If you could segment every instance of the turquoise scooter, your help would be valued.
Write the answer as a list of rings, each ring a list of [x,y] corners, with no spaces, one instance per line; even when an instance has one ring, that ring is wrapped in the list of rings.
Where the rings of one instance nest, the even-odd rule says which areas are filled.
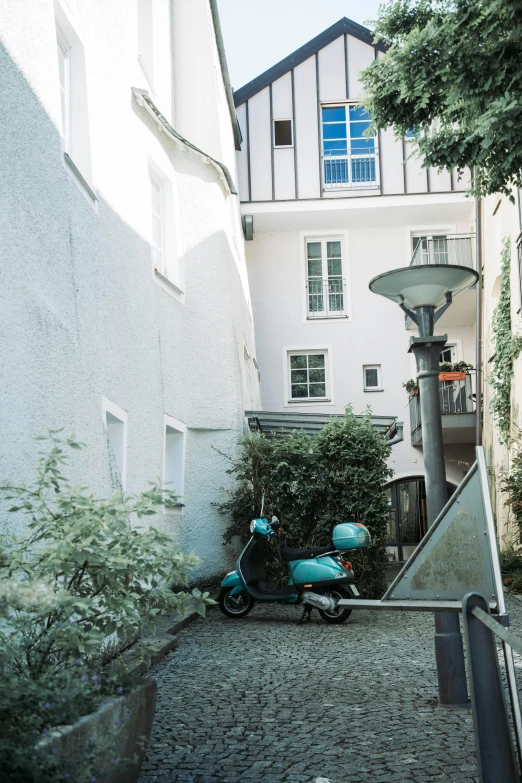
[[[370,534],[365,526],[360,523],[341,523],[334,527],[332,535],[333,545],[302,550],[287,548],[280,551],[289,571],[288,585],[281,587],[266,585],[265,558],[269,541],[276,535],[277,517],[273,517],[271,524],[265,517],[252,520],[250,527],[252,536],[237,561],[236,570],[228,573],[222,581],[219,602],[220,609],[227,617],[238,618],[246,616],[257,602],[287,604],[302,604],[309,617],[312,608],[317,608],[322,618],[328,623],[341,624],[348,618],[352,609],[337,606],[339,600],[358,597],[359,593],[354,584],[354,575],[351,564],[344,557],[344,553],[351,550],[369,548],[371,541]]]

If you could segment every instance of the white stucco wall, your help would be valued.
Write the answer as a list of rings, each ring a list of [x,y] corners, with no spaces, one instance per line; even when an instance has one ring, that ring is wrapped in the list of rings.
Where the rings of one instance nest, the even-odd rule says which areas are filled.
[[[424,230],[429,226],[429,214],[434,227],[452,213],[460,232],[471,230],[472,205],[464,202],[457,206],[425,208],[422,220],[417,221],[404,196],[403,207],[393,211],[394,219],[387,225],[378,224],[384,217],[367,206],[366,215],[356,215],[344,210],[335,222],[336,214],[305,212],[301,214],[301,231],[255,231],[254,240],[246,245],[260,367],[263,409],[273,411],[341,413],[349,403],[357,413],[363,413],[368,405],[376,415],[395,416],[404,422],[404,442],[394,446],[390,462],[396,478],[424,474],[422,448],[411,445],[408,397],[402,385],[416,374],[414,357],[408,352],[409,339],[415,332],[405,330],[404,317],[396,305],[370,292],[368,282],[382,272],[409,264],[410,233],[417,228]],[[305,305],[304,243],[306,238],[326,238],[330,236],[344,236],[346,251],[344,271],[347,281],[348,319],[317,322],[306,320]],[[329,354],[333,383],[328,402],[312,403],[289,402],[285,381],[285,351],[297,349],[326,349]],[[456,346],[456,359],[475,365],[475,312],[471,307],[468,323],[461,324],[457,298],[452,315],[449,310],[444,324],[436,333],[448,333],[448,343]],[[448,481],[459,483],[473,458],[471,445],[446,447]],[[363,365],[381,365],[383,392],[364,392]],[[293,212],[292,219],[297,223],[298,216]]]
[[[197,577],[220,575],[232,557],[220,540],[225,524],[211,504],[220,497],[220,488],[228,483],[225,460],[213,447],[231,455],[244,426],[243,410],[247,407],[245,373],[249,369],[254,408],[259,406],[255,345],[237,200],[224,189],[215,170],[189,151],[175,147],[131,96],[131,86],[148,88],[136,57],[136,16],[122,0],[108,0],[100,7],[84,0],[70,0],[68,5],[85,47],[93,177],[98,202],[94,205],[63,160],[58,130],[59,100],[53,3],[5,1],[0,10],[0,66],[3,76],[3,106],[0,137],[0,175],[5,186],[0,196],[0,229],[2,237],[2,355],[0,477],[19,481],[33,477],[38,447],[33,437],[59,426],[88,444],[86,451],[73,454],[70,479],[105,495],[116,487],[102,420],[102,395],[127,413],[127,489],[133,493],[147,488],[147,482],[163,474],[164,414],[187,425],[184,513],[162,515],[154,521],[177,534],[184,549],[196,551],[204,560]],[[169,0],[154,0],[158,18],[155,68],[158,106],[171,121],[171,104],[187,86],[221,128],[230,128],[227,103],[215,90],[216,73],[211,58],[195,73],[174,58],[175,81],[171,79]],[[176,197],[168,220],[172,222],[184,274],[183,295],[173,295],[153,274],[150,246],[151,226],[148,171],[151,160],[171,178]],[[200,51],[206,48],[212,27],[207,0],[176,3],[192,22],[191,46]],[[219,150],[233,167],[234,154],[231,129],[219,136]],[[250,357],[247,369],[244,365],[245,346]],[[204,137],[190,140],[203,145]]]

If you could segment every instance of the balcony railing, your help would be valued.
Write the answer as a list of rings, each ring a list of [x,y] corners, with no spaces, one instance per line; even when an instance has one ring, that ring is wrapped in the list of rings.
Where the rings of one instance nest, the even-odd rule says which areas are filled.
[[[464,380],[448,381],[439,381],[439,396],[441,415],[474,413],[476,410],[476,401],[473,389],[472,377],[472,373],[468,372]],[[420,432],[421,428],[420,402],[419,394],[410,396],[409,404],[410,418],[410,424],[412,441],[419,440],[414,436]]]
[[[410,265],[447,264],[476,268],[475,257],[475,235],[449,235],[427,238],[420,238],[412,257]]]
[[[309,278],[306,285],[307,307],[307,316],[309,319],[316,318],[333,318],[346,317],[346,284],[344,279],[339,277],[326,280]]]
[[[349,153],[333,150],[323,152],[323,174],[324,188],[329,190],[340,189],[364,189],[378,187],[378,150],[368,153]]]

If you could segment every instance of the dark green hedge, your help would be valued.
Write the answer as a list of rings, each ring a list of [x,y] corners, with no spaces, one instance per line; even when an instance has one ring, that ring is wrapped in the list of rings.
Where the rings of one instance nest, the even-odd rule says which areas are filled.
[[[302,548],[330,544],[333,526],[344,521],[363,522],[372,534],[372,545],[369,550],[350,553],[350,559],[354,566],[358,587],[363,597],[380,598],[385,590],[385,567],[388,560],[385,548],[388,513],[386,494],[383,488],[391,473],[386,463],[390,448],[372,426],[369,415],[361,419],[348,412],[344,419],[333,420],[315,438],[298,431],[279,438],[270,439],[256,433],[242,438],[238,455],[227,471],[237,479],[236,489],[228,493],[218,507],[231,521],[225,533],[225,543],[243,543],[248,539],[250,520],[260,515],[262,499],[264,493],[264,516],[270,517],[275,514],[279,518],[283,532],[275,542],[269,568],[272,578],[283,578],[287,568],[281,564],[277,549],[288,546]]]

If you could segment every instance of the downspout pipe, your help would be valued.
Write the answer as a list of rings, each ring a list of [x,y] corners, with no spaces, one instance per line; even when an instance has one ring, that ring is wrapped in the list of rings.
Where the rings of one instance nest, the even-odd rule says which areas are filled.
[[[232,90],[226,57],[219,15],[217,0],[209,0],[215,34],[216,42],[221,69],[232,126],[236,151],[240,151],[242,138],[235,108]]]
[[[404,440],[403,435],[403,430],[404,426],[403,422],[397,422],[396,425],[397,434],[391,439],[386,441],[386,445],[392,446]]]
[[[479,277],[477,283],[476,310],[476,446],[482,445],[483,390],[482,385],[483,374],[482,369],[483,337],[482,317],[483,301],[482,251],[482,213],[483,203],[481,199],[475,198],[476,260],[477,270]]]

